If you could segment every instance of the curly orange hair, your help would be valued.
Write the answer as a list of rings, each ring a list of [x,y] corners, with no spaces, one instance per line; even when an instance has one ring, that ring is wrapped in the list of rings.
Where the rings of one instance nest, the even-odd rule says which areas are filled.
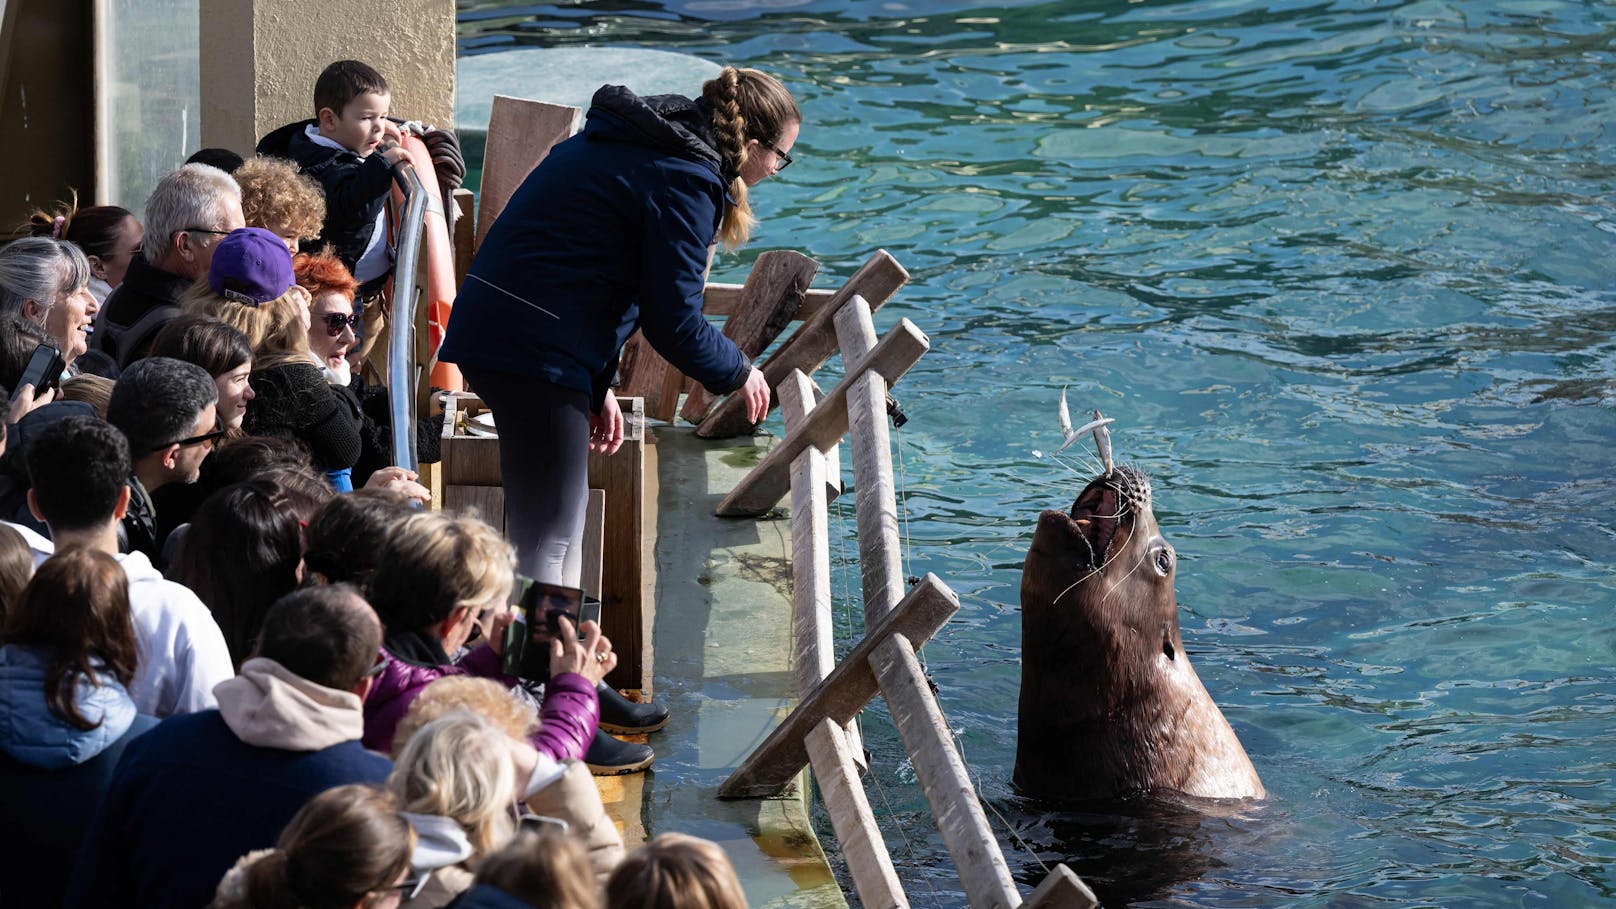
[[[328,293],[338,293],[352,301],[360,285],[340,259],[331,254],[329,248],[318,254],[302,254],[294,258],[294,271],[297,283],[308,291],[316,299]]]

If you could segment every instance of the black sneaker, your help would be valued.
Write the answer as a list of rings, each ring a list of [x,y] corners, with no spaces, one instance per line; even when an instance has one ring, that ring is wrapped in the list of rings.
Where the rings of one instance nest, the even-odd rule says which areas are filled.
[[[652,702],[643,703],[630,700],[622,695],[615,689],[602,682],[597,685],[600,704],[600,729],[610,733],[623,734],[644,734],[665,728],[669,718],[669,711],[665,706]]]
[[[618,775],[643,771],[651,765],[654,759],[654,752],[649,746],[622,741],[600,729],[588,749],[583,760],[593,775],[600,776]]]

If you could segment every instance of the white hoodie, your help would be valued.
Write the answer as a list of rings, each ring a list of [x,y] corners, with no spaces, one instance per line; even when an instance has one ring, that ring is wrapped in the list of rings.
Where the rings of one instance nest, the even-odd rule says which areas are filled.
[[[134,552],[116,555],[129,580],[128,591],[138,653],[136,674],[128,689],[140,713],[161,718],[215,707],[214,686],[236,675],[225,638],[210,611],[188,587],[163,579],[143,553]]]

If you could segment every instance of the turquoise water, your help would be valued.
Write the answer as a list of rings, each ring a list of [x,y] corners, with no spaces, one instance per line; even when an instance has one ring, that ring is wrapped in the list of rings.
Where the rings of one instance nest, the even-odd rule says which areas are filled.
[[[461,3],[462,54],[495,52],[512,44],[649,46],[767,68],[788,81],[807,116],[792,168],[754,193],[763,226],[752,248],[797,247],[842,277],[883,246],[914,273],[877,325],[908,315],[931,335],[934,349],[896,390],[911,421],[899,434],[912,574],[934,571],[961,593],[965,608],[925,656],[1021,880],[1040,879],[1039,861],[1070,860],[1113,906],[1586,906],[1616,902],[1616,455],[1616,210],[1616,6],[1573,2],[1081,2],[995,5],[889,0],[625,0],[605,5]],[[1264,807],[1222,819],[1145,803],[1052,814],[1012,793],[1020,563],[1039,509],[1069,507],[1090,466],[1033,457],[1056,446],[1055,400],[1065,384],[1076,408],[1113,415],[1117,454],[1154,475],[1158,520],[1180,554],[1178,588],[1187,648],[1272,792]],[[878,708],[864,726],[874,754],[871,797],[916,906],[964,904],[900,746]],[[721,258],[718,277],[741,281],[750,256]],[[846,612],[857,610],[856,567],[843,566]],[[851,498],[833,527],[853,553]]]

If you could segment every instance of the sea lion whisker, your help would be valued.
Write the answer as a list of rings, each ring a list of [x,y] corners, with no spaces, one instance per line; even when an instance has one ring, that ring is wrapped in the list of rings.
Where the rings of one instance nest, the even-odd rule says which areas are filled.
[[[1101,601],[1103,603],[1127,580],[1145,563],[1145,553],[1141,552],[1140,556],[1135,565],[1131,567],[1127,573],[1108,588],[1106,593],[1102,596]]]

